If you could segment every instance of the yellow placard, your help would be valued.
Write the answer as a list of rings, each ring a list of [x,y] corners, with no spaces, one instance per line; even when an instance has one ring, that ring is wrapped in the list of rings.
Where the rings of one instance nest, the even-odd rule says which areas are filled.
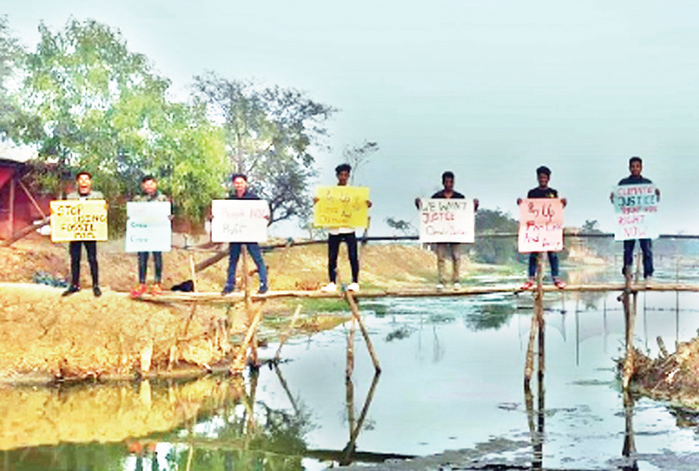
[[[53,242],[87,241],[104,241],[108,240],[107,211],[107,204],[105,200],[58,200],[50,202],[51,215],[50,219],[51,231],[51,238]]]
[[[368,213],[369,187],[337,186],[325,186],[316,188],[316,196],[318,200],[314,207],[314,226],[336,228],[340,227],[359,228],[368,228]]]

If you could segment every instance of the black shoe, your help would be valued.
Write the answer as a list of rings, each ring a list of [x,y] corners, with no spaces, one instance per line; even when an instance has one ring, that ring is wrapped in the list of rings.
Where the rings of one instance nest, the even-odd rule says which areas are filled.
[[[76,285],[70,285],[62,294],[63,297],[71,295],[80,291],[80,287]]]
[[[235,290],[235,286],[232,286],[226,285],[221,292],[221,295],[224,296],[230,294]]]
[[[100,297],[102,294],[101,289],[97,286],[93,286],[92,290],[95,297]]]
[[[268,287],[263,285],[259,287],[257,294],[264,294],[268,292]]]

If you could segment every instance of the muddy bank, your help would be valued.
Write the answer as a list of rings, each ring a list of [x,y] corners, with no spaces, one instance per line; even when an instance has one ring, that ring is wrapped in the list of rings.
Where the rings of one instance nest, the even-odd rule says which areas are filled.
[[[679,343],[675,352],[670,354],[665,351],[665,345],[661,347],[662,353],[655,359],[649,357],[636,348],[634,352],[634,373],[631,384],[633,391],[657,399],[670,402],[674,405],[699,411],[699,336],[687,342]]]
[[[61,289],[35,284],[0,283],[0,382],[48,381],[99,378],[133,378],[139,375],[173,372],[184,367],[197,367],[203,371],[221,361],[228,352],[228,342],[224,331],[225,319],[221,313],[200,307],[193,315],[191,308],[167,305],[156,305],[132,300],[126,294],[105,290],[104,295],[96,299],[88,289],[69,297],[61,297]]]

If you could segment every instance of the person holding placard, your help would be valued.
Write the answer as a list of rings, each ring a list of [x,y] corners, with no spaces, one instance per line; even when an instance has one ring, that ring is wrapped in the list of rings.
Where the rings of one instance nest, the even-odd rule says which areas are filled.
[[[629,167],[630,175],[620,180],[617,186],[640,185],[652,185],[652,181],[642,176],[642,159],[637,156],[629,158]],[[643,274],[646,284],[651,283],[654,270],[653,261],[652,244],[650,238],[643,238],[638,240],[643,256]],[[633,255],[636,239],[624,240],[624,265],[622,269],[622,274],[626,275],[628,270],[631,270],[633,263]],[[658,202],[660,198],[660,190],[655,187],[655,195]],[[614,204],[616,199],[613,191],[610,195],[610,201]]]
[[[69,242],[69,250],[71,262],[71,285],[63,292],[62,296],[68,296],[80,291],[80,267],[82,247],[84,246],[86,251],[92,279],[92,289],[95,297],[101,296],[101,290],[99,286],[99,282],[97,254],[97,245],[95,240],[74,240]],[[77,189],[66,196],[66,200],[101,200],[105,198],[102,193],[92,189],[92,177],[90,173],[86,171],[80,171],[76,176],[76,181]]]
[[[551,170],[545,166],[541,166],[537,168],[536,172],[539,185],[528,192],[527,198],[531,199],[552,198],[558,198],[558,191],[548,186],[551,174]],[[567,285],[559,276],[559,260],[556,252],[548,251],[547,253],[554,285],[560,289],[564,289]],[[531,252],[529,256],[528,271],[528,280],[521,286],[520,290],[527,290],[534,286],[539,254],[538,252]],[[561,198],[560,201],[564,208],[568,202],[565,198]],[[522,204],[522,199],[518,197],[517,204]]]
[[[142,193],[133,198],[133,202],[166,202],[170,200],[167,197],[158,191],[158,182],[151,174],[143,177],[141,184]],[[135,298],[141,297],[147,290],[146,283],[149,252],[138,252],[138,268],[139,284],[131,290],[130,295]],[[162,294],[162,288],[161,284],[163,267],[162,252],[158,251],[153,251],[154,271],[154,283],[151,289],[151,293],[153,296]]]
[[[352,281],[347,287],[347,291],[359,291],[359,285],[358,280],[360,267],[359,267],[357,239],[354,228],[346,227],[330,227],[328,230],[329,234],[328,239],[328,267],[329,283],[320,289],[325,292],[337,292],[337,262],[339,251],[340,243],[344,241],[346,245],[350,264]],[[347,186],[350,178],[351,166],[345,163],[338,165],[335,169],[338,186]],[[367,208],[372,206],[371,201],[366,200]],[[320,200],[316,197],[314,200],[314,205]]]
[[[231,242],[229,248],[229,264],[227,274],[227,280],[221,294],[226,295],[231,293],[235,290],[236,272],[237,263],[244,244],[247,248],[248,252],[252,258],[257,267],[259,278],[259,285],[258,294],[265,294],[268,290],[267,272],[258,243],[254,242],[238,243],[240,242]],[[260,198],[253,192],[248,187],[247,177],[242,174],[233,174],[232,179],[234,188],[228,199],[244,199],[259,200]]]
[[[438,280],[437,289],[442,290],[447,282],[445,271],[445,267],[447,259],[451,260],[452,264],[452,281],[454,289],[460,289],[460,265],[462,249],[462,244],[457,242],[439,242],[434,244],[437,257]],[[435,193],[430,197],[433,199],[465,199],[464,195],[454,190],[454,183],[455,177],[453,172],[449,171],[445,171],[442,175],[442,181],[443,189]],[[416,197],[415,202],[416,209],[421,209],[421,199]],[[478,210],[479,203],[478,199],[473,199],[474,212]]]

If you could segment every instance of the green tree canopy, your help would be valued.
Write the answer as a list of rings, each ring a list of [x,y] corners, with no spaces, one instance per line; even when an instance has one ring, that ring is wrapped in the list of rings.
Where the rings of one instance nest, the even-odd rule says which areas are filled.
[[[23,106],[24,118],[15,122],[9,134],[17,141],[36,146],[41,159],[57,163],[65,178],[79,168],[91,171],[95,179],[95,187],[103,191],[112,204],[123,208],[122,201],[135,191],[143,174],[152,173],[163,180],[162,187],[180,204],[175,206],[180,213],[193,220],[201,220],[211,198],[221,196],[225,167],[223,136],[219,127],[210,123],[203,106],[170,102],[166,94],[171,82],[153,73],[151,64],[144,55],[131,52],[120,32],[93,20],[79,21],[71,18],[62,30],[53,33],[42,23],[39,27],[41,38],[34,52],[26,54],[24,64],[24,85],[18,92],[18,97]],[[61,190],[59,181],[53,180],[54,190]]]
[[[311,152],[312,147],[320,145],[322,137],[328,134],[324,124],[335,110],[331,107],[315,102],[297,90],[274,87],[261,87],[251,82],[224,79],[211,72],[195,78],[195,99],[207,105],[211,118],[221,122],[225,130],[226,147],[231,171],[247,174],[250,181],[262,197],[271,204],[271,223],[295,217],[304,219],[309,215],[312,199],[307,190],[309,180],[315,173],[313,165],[315,160]]]

